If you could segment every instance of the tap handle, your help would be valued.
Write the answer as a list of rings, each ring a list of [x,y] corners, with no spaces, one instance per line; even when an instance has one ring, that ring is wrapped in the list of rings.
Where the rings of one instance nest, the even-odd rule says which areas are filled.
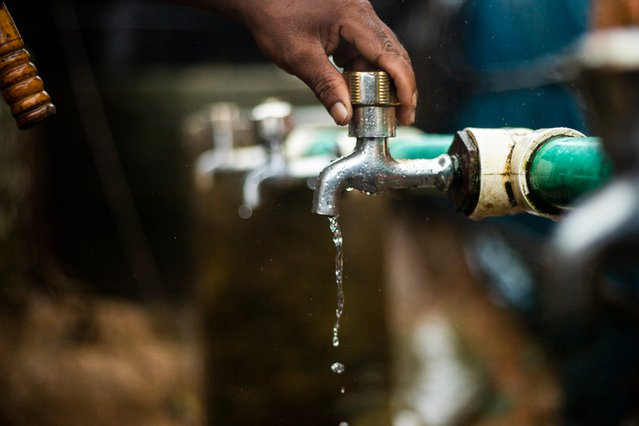
[[[351,103],[355,106],[398,106],[399,102],[397,101],[394,84],[388,74],[384,71],[357,71],[343,73],[350,91]]]
[[[291,131],[293,126],[292,115],[292,107],[289,103],[271,98],[253,108],[251,115],[251,119],[255,124],[258,139],[266,146],[267,150],[277,150],[281,149],[287,136]]]
[[[349,135],[358,138],[383,138],[394,137],[396,124],[395,111],[395,106],[399,105],[395,93],[395,89],[391,79],[385,71],[369,71],[367,72],[348,72],[344,74],[348,86],[353,107],[353,115],[349,127]]]
[[[44,87],[43,81],[38,75],[36,67],[31,62],[30,54],[24,47],[24,42],[4,3],[0,3],[0,89],[5,100],[9,106],[19,128],[24,129],[31,127],[55,113],[56,109]]]

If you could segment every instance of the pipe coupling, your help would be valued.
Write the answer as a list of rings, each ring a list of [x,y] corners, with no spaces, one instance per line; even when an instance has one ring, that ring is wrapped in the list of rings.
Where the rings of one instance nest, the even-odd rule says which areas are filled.
[[[549,218],[555,218],[554,212],[549,212],[542,206],[535,202],[529,185],[528,176],[529,167],[534,155],[541,146],[548,141],[557,137],[583,137],[583,133],[567,128],[555,128],[535,130],[521,128],[499,129],[486,129],[468,128],[463,131],[469,137],[465,139],[474,145],[474,154],[478,160],[473,163],[479,168],[474,174],[477,180],[476,184],[478,195],[474,204],[465,213],[472,219],[478,220],[486,217],[527,212]]]

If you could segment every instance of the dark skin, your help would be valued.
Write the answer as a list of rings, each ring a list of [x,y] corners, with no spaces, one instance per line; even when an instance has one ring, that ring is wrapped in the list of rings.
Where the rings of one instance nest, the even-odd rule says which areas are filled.
[[[368,0],[173,0],[174,2],[225,15],[239,21],[249,29],[261,50],[272,61],[286,71],[300,78],[310,87],[329,112],[337,124],[343,125],[349,122],[352,115],[352,109],[346,84],[339,72],[329,61],[328,56],[332,55],[337,66],[355,70],[380,69],[387,71],[394,81],[400,105],[396,113],[399,123],[407,126],[414,122],[417,93],[415,76],[407,53],[392,31],[379,19]]]
[[[594,10],[592,18],[592,27],[595,29],[602,29],[614,27],[635,25],[639,24],[639,0],[598,0],[593,3]]]

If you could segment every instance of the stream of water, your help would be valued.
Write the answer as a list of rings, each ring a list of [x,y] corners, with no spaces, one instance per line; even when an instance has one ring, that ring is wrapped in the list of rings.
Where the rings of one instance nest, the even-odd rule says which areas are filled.
[[[336,320],[333,329],[333,334],[332,343],[334,347],[338,347],[340,343],[339,337],[340,321],[344,308],[343,275],[343,240],[337,217],[329,217],[330,229],[333,235],[333,241],[336,250],[335,261],[335,274],[337,290],[337,297]]]
[[[340,344],[339,336],[340,322],[344,309],[343,273],[343,240],[337,217],[329,217],[329,223],[334,245],[336,250],[335,261],[335,275],[337,290],[337,297],[336,320],[333,329],[332,345],[337,348]],[[341,362],[336,362],[331,365],[331,370],[336,374],[341,374],[345,371],[345,367]],[[347,422],[342,421],[338,426],[349,426]],[[345,394],[345,387],[340,387],[340,394]]]

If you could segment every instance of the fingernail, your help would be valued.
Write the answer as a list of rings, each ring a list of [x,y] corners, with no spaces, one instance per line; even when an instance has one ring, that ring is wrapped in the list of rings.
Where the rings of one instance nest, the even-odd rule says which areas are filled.
[[[412,99],[412,108],[416,108],[417,104],[418,94],[416,90],[413,94]]]
[[[342,102],[337,102],[330,108],[330,113],[336,124],[341,125],[346,124],[346,119],[348,115],[348,111],[345,106]]]
[[[410,111],[410,115],[409,118],[412,125],[415,121],[415,111],[414,109]]]

